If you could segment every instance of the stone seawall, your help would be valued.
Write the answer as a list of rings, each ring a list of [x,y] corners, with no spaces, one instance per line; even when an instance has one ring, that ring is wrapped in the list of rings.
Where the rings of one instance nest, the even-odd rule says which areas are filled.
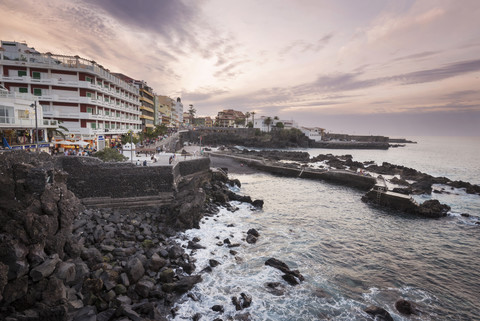
[[[280,164],[253,158],[217,153],[209,153],[213,157],[225,157],[233,159],[246,164],[250,167],[254,168],[280,176],[305,178],[318,180],[322,180],[333,183],[347,186],[364,190],[368,190],[374,186],[376,181],[374,177],[360,175],[355,173],[343,170],[314,170],[306,168],[302,168],[286,166]]]
[[[137,166],[127,163],[104,163],[96,158],[73,157],[60,157],[56,160],[58,165],[69,174],[67,181],[68,188],[73,192],[81,199],[90,198],[110,198],[115,199],[167,195],[176,191],[177,186],[176,182],[190,175],[205,173],[209,170],[210,162],[208,158],[201,158],[177,163],[174,167],[170,166]]]

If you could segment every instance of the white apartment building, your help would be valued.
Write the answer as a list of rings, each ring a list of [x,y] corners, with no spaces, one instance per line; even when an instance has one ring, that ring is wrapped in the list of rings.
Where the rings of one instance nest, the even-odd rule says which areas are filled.
[[[0,54],[0,84],[11,92],[20,94],[24,93],[36,96],[43,110],[43,117],[49,121],[56,121],[62,126],[67,128],[69,139],[74,140],[84,140],[98,146],[99,142],[108,144],[119,139],[121,134],[125,134],[130,130],[138,133],[141,129],[139,89],[134,86],[115,76],[96,62],[76,56],[67,56],[48,53],[41,53],[23,43],[5,41],[1,41]]]
[[[58,128],[56,120],[48,120],[43,118],[42,106],[38,103],[37,98],[30,94],[10,92],[0,85],[0,131],[2,138],[2,144],[5,149],[35,149],[38,147],[40,150],[49,151],[50,146],[47,135],[47,129],[53,129]]]

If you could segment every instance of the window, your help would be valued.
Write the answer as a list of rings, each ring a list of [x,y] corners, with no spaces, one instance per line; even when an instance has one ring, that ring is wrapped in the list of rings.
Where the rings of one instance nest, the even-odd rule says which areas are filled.
[[[105,129],[109,129],[110,128],[110,124],[109,123],[105,123]]]
[[[0,106],[0,123],[1,123],[5,124],[14,123],[14,107]]]
[[[110,115],[110,111],[109,110],[105,110],[105,115],[108,116]]]
[[[18,76],[21,77],[28,75],[26,74],[28,73],[24,70],[18,70]]]
[[[40,79],[41,77],[41,73],[39,72],[32,72],[32,75],[33,79]]]
[[[116,117],[119,118],[120,117],[120,113],[118,112],[116,112]]]
[[[28,88],[22,87],[20,87],[19,90],[20,93],[28,93]]]
[[[27,119],[29,118],[29,111],[27,110],[18,110],[18,118]]]
[[[84,79],[88,82],[93,83],[93,79],[89,77],[87,77]]]
[[[87,107],[87,113],[93,114],[93,108],[89,107]]]
[[[36,96],[42,96],[42,89],[36,88],[33,89],[33,94]]]
[[[92,123],[94,122],[90,123],[91,127],[90,125],[91,129],[96,129],[96,123]]]
[[[86,97],[90,97],[91,98],[92,97],[92,93],[88,92],[86,93]]]

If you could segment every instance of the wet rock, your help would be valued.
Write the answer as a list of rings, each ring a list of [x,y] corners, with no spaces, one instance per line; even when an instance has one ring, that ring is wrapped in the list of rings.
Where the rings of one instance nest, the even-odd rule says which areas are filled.
[[[191,241],[189,241],[187,247],[189,249],[205,249],[205,247],[195,242]]]
[[[212,267],[212,268],[217,266],[220,265],[220,261],[219,263],[218,261],[214,259],[210,259],[209,262],[210,267]]]
[[[192,318],[193,321],[197,321],[201,319],[202,316],[201,313],[196,313]]]
[[[254,200],[252,203],[253,206],[257,208],[263,208],[264,202],[263,200]]]
[[[250,244],[255,244],[257,241],[257,237],[253,236],[255,235],[249,234],[248,234],[246,238],[246,242]]]
[[[371,315],[375,320],[382,321],[394,321],[394,320],[388,312],[384,309],[380,307],[374,306],[370,306],[363,310],[368,314]]]
[[[406,315],[417,314],[417,310],[415,305],[414,303],[403,299],[398,299],[395,304],[395,308],[401,313]]]
[[[184,250],[178,245],[172,245],[168,250],[169,256],[171,259],[175,259],[180,257],[184,254]]]
[[[431,218],[436,218],[446,216],[448,212],[451,208],[448,205],[442,204],[437,200],[433,199],[435,200],[430,200],[426,201],[420,205],[417,211],[418,214]]]
[[[285,273],[290,272],[290,269],[287,264],[277,259],[273,258],[269,258],[265,263],[265,265],[270,266],[279,270]]]
[[[242,309],[242,308],[240,300],[239,301],[238,297],[234,296],[231,299],[233,304],[238,312],[239,311]]]
[[[284,295],[286,290],[284,286],[279,282],[269,282],[264,285],[267,287],[267,291],[274,295],[279,296]]]
[[[224,307],[221,305],[215,305],[211,307],[212,310],[216,312],[223,313],[224,311]]]
[[[202,280],[201,276],[200,275],[197,275],[193,276],[188,276],[182,277],[179,281],[172,283],[166,283],[162,285],[162,290],[168,293],[170,293],[174,292],[178,294],[182,294],[187,292],[191,289],[192,289],[194,285]]]
[[[247,235],[252,235],[258,238],[260,235],[258,231],[256,229],[252,228],[247,231]]]
[[[242,308],[247,308],[251,306],[252,301],[252,297],[250,295],[243,293],[241,293],[242,303]]]
[[[171,268],[167,268],[169,269],[166,269],[160,273],[159,278],[160,282],[165,283],[169,283],[173,282],[174,276],[175,276],[175,272]]]
[[[284,274],[282,277],[285,281],[291,285],[298,285],[299,283],[295,277],[291,274]]]

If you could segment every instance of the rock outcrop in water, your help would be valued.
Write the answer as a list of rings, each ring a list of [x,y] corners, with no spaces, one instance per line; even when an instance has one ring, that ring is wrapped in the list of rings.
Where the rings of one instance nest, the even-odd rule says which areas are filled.
[[[165,320],[175,300],[201,280],[201,276],[194,274],[195,263],[174,240],[175,231],[171,226],[167,215],[154,208],[139,210],[113,209],[84,209],[76,195],[68,190],[66,182],[68,174],[59,167],[55,159],[45,153],[9,152],[0,155],[0,320],[6,318],[10,321],[25,320]],[[201,211],[215,212],[218,205],[224,205],[229,199],[228,178],[224,175],[213,175],[212,180],[204,186],[205,194]],[[225,195],[219,199],[214,197],[214,192]]]

